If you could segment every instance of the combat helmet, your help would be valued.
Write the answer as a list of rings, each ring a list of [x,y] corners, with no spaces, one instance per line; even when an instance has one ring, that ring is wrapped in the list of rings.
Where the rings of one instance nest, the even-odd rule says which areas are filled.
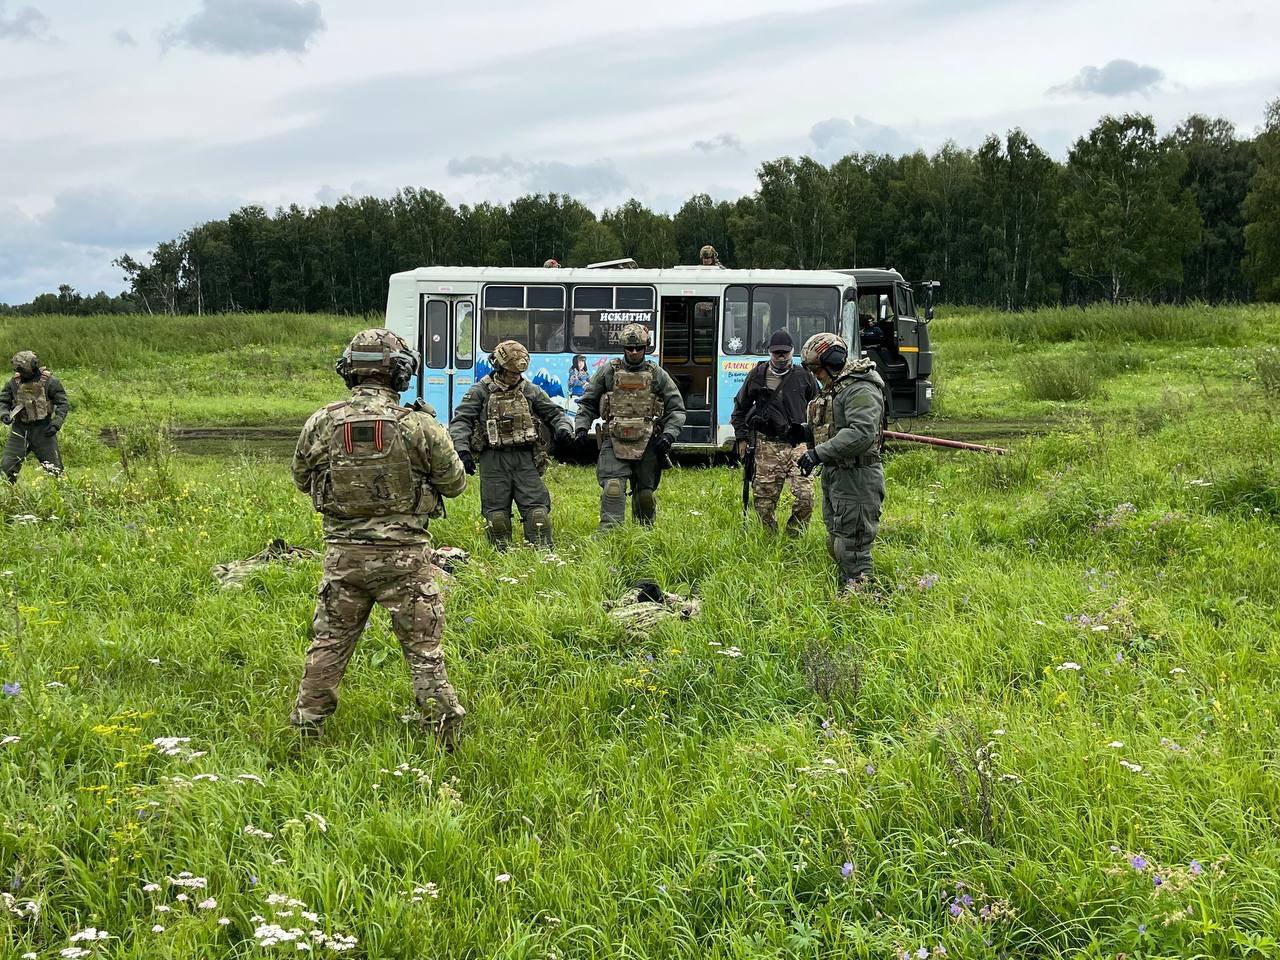
[[[33,351],[24,350],[15,354],[11,360],[12,369],[21,377],[32,378],[39,375],[40,369],[39,359]]]
[[[719,260],[718,254],[714,246],[708,244],[701,247],[699,254],[699,260],[710,258],[712,262],[718,264]]]
[[[838,371],[844,368],[849,355],[847,342],[837,334],[826,332],[816,334],[807,339],[801,351],[802,366],[811,370],[823,367],[833,371]]]
[[[512,340],[506,340],[501,342],[495,347],[490,356],[490,362],[495,369],[520,374],[526,371],[530,364],[530,355],[528,349],[518,341]]]
[[[638,323],[630,323],[623,327],[620,332],[618,342],[624,348],[647,348],[650,343],[650,334],[646,327]]]
[[[384,328],[370,328],[357,333],[335,363],[335,370],[343,379],[349,388],[369,379],[382,381],[398,392],[406,389],[412,377],[420,369],[420,356],[397,334]]]

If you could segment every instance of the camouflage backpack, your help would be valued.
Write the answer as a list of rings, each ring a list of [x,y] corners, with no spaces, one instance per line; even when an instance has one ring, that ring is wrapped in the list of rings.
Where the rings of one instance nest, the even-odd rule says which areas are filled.
[[[424,487],[415,480],[408,447],[400,429],[400,418],[411,411],[389,404],[384,409],[356,410],[346,401],[327,407],[330,423],[328,469],[318,479],[312,496],[317,510],[332,516],[344,518],[362,518],[419,512]]]

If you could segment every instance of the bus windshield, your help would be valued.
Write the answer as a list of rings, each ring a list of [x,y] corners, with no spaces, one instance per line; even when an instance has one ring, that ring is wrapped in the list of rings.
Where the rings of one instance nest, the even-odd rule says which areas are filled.
[[[797,349],[812,335],[822,332],[835,332],[838,328],[841,314],[839,291],[830,287],[763,286],[752,287],[730,286],[725,293],[724,351],[729,354],[765,355],[768,351],[768,343],[773,333],[784,328],[789,332]]]

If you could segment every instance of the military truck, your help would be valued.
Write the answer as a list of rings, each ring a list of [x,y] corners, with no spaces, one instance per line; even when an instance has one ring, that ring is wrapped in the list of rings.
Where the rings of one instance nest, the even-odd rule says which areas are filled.
[[[919,417],[930,412],[934,388],[929,378],[933,362],[928,326],[933,317],[933,293],[940,284],[936,280],[920,283],[926,301],[923,316],[918,313],[913,288],[894,268],[860,268],[836,271],[855,278],[858,296],[858,337],[860,349],[875,362],[891,393],[891,419]]]

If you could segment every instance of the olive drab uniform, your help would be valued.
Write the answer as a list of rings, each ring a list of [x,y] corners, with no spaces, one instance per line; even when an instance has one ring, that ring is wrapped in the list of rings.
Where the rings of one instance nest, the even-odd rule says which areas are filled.
[[[53,473],[61,473],[63,467],[56,435],[61,428],[69,410],[69,404],[62,383],[45,368],[38,366],[34,354],[25,351],[15,357],[15,367],[19,358],[29,357],[31,364],[26,377],[16,371],[0,390],[0,418],[12,425],[0,462],[0,471],[9,482],[15,482],[27,455],[34,454],[40,463]]]
[[[843,581],[861,581],[873,573],[871,550],[877,532],[886,489],[880,451],[885,419],[885,385],[870,359],[862,358],[848,363],[808,406],[808,421],[814,440],[814,453],[822,464],[823,519],[828,531],[827,546]]]
[[[294,481],[322,515],[326,549],[311,642],[291,722],[305,731],[315,731],[336,710],[338,686],[375,602],[387,609],[407,663],[422,722],[448,746],[456,739],[465,713],[448,679],[441,644],[445,611],[431,558],[428,519],[442,511],[442,498],[459,496],[466,487],[466,476],[447,435],[430,410],[400,407],[398,392],[382,382],[366,381],[354,386],[350,399],[318,410],[307,422],[299,438],[292,467]]]
[[[604,421],[597,436],[599,444],[597,476],[602,488],[600,526],[607,529],[624,521],[628,480],[631,486],[633,519],[643,524],[650,525],[656,520],[656,494],[665,458],[654,449],[653,440],[664,434],[676,441],[687,417],[683,400],[673,379],[653,361],[646,359],[637,367],[628,366],[623,360],[615,358],[600,368],[591,379],[578,403],[576,426],[579,430],[587,429],[597,417]]]
[[[542,478],[548,459],[552,435],[571,432],[571,421],[542,388],[522,377],[515,385],[506,385],[490,374],[471,387],[455,411],[448,430],[457,451],[478,458],[481,509],[490,541],[502,548],[512,539],[512,502],[519,508],[526,541],[549,549],[552,545],[550,491]]]

